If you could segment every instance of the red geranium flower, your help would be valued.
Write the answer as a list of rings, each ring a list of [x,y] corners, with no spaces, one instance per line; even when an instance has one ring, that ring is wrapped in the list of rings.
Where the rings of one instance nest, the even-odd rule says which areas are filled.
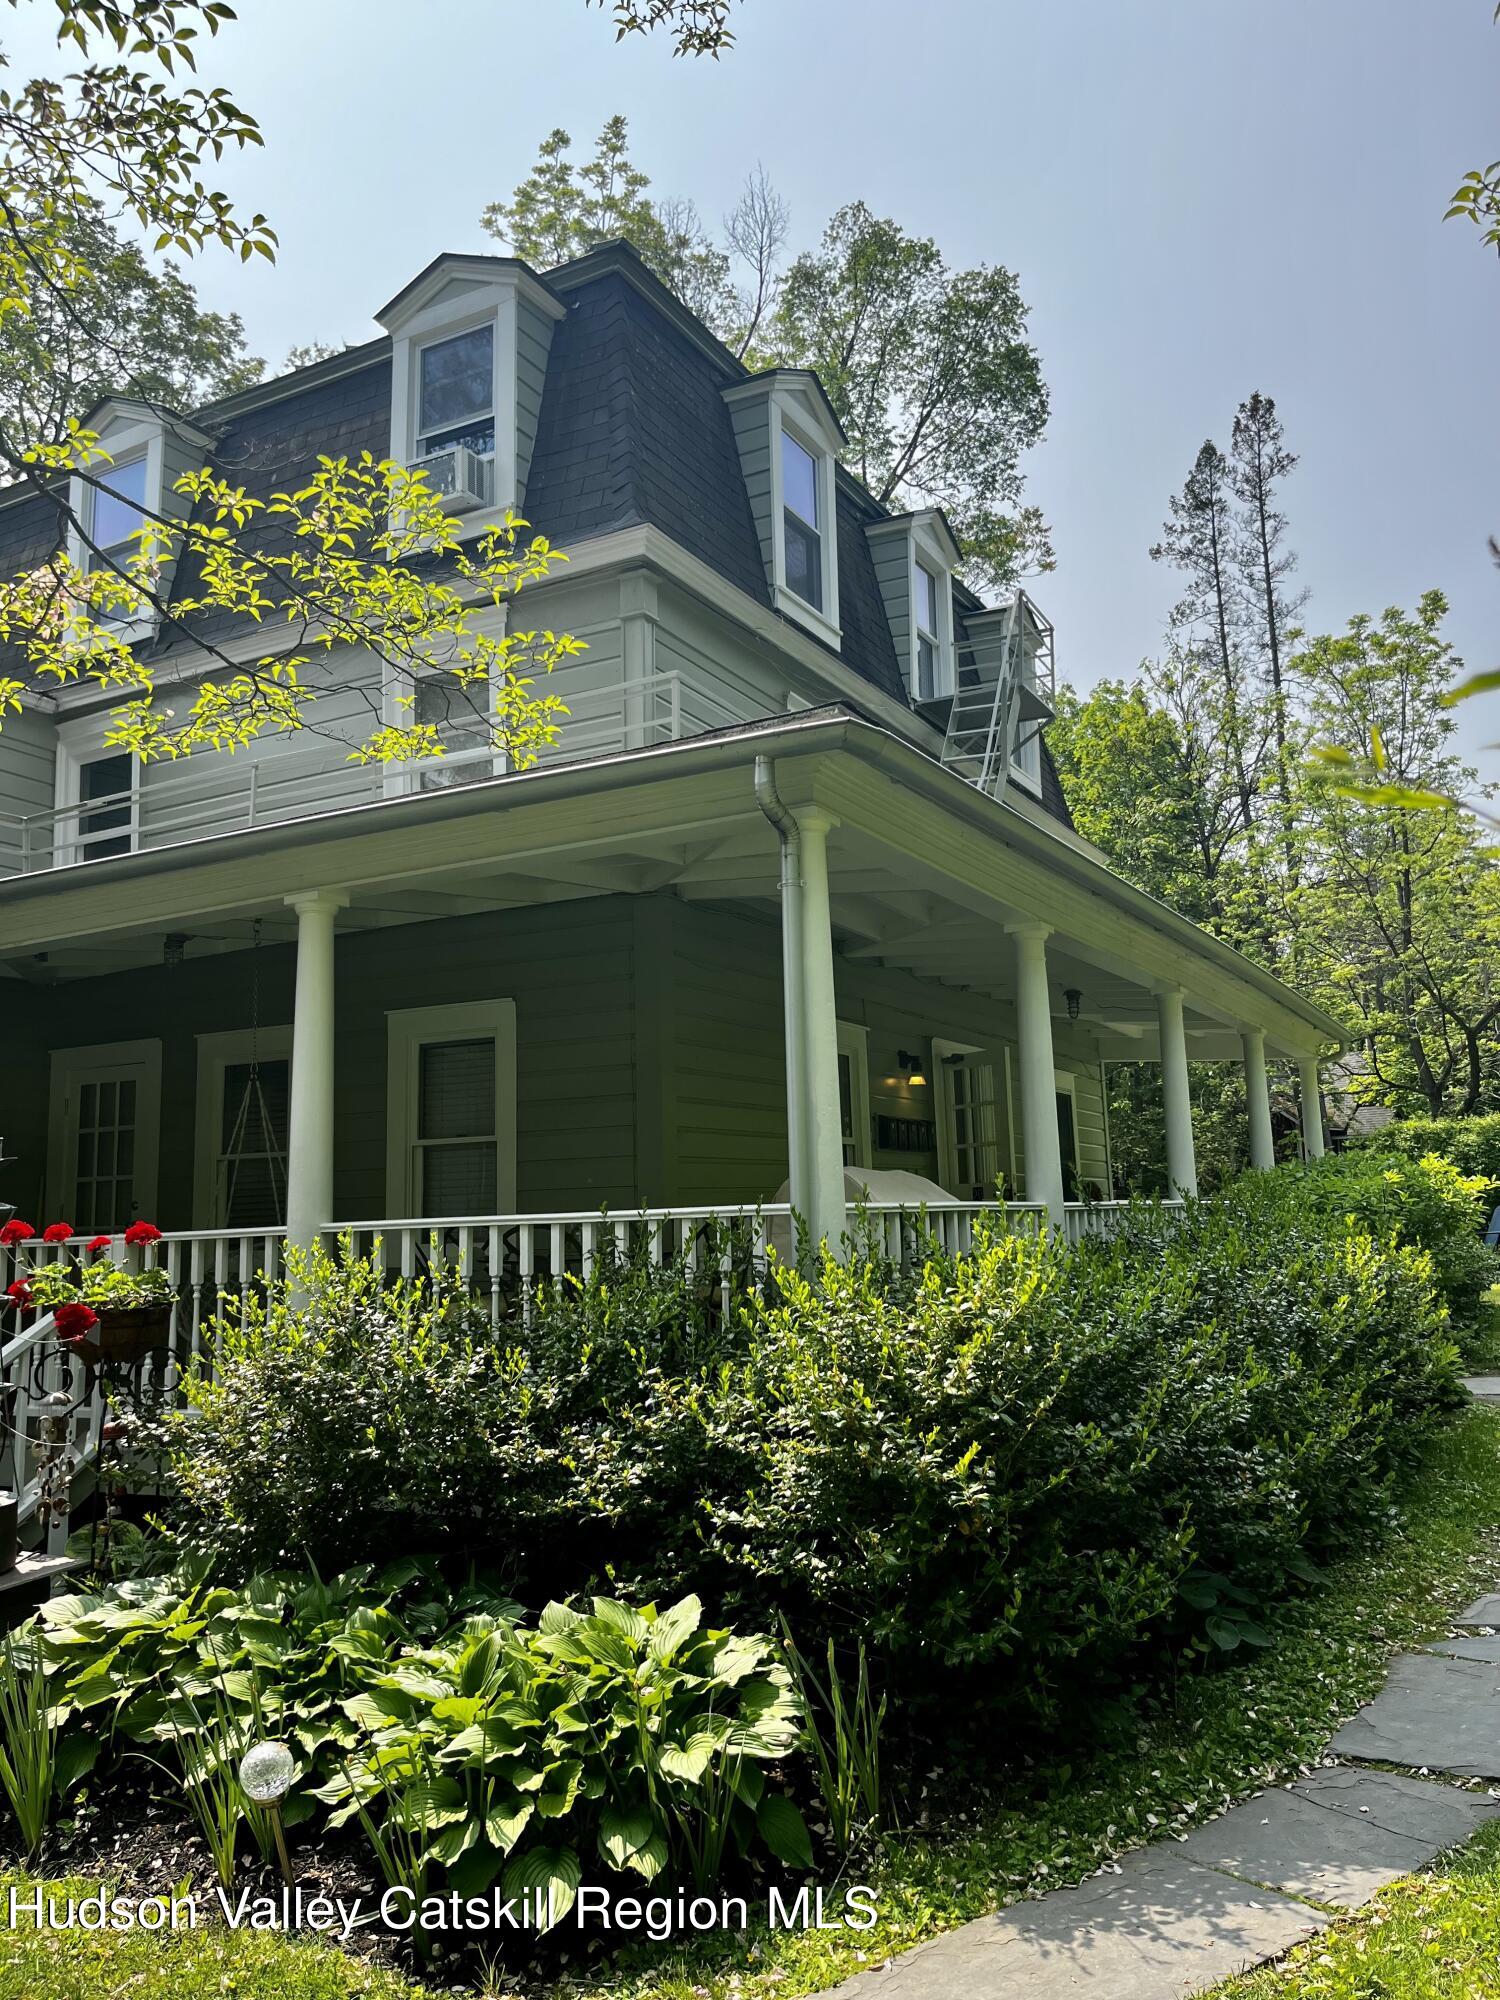
[[[67,1241],[74,1233],[72,1225],[65,1221],[58,1221],[46,1226],[43,1232],[43,1241],[49,1243],[58,1243]]]
[[[94,1236],[86,1246],[88,1253],[93,1254],[109,1248],[112,1242],[112,1237],[105,1234]]]
[[[30,1223],[13,1217],[0,1228],[0,1245],[9,1246],[32,1239],[35,1233]]]
[[[98,1324],[98,1317],[88,1305],[76,1301],[60,1304],[55,1308],[53,1316],[57,1332],[62,1339],[70,1342],[80,1339]]]
[[[143,1220],[138,1220],[130,1225],[123,1234],[126,1245],[134,1247],[155,1243],[161,1239],[162,1233],[154,1224]]]
[[[28,1307],[32,1301],[32,1292],[30,1284],[25,1280],[16,1280],[6,1287],[6,1295],[17,1309]]]

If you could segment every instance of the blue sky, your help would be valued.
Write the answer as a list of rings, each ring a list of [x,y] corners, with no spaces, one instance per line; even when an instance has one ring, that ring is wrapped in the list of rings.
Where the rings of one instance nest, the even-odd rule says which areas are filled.
[[[243,20],[223,34],[211,68],[262,121],[267,151],[228,166],[224,184],[281,231],[279,265],[247,270],[209,253],[193,273],[206,301],[242,311],[253,346],[276,364],[295,340],[368,338],[372,312],[439,249],[484,248],[479,208],[521,178],[547,129],[563,123],[581,144],[617,109],[630,116],[634,154],[661,193],[690,194],[716,218],[759,158],[792,205],[794,242],[812,240],[833,208],[856,196],[941,243],[951,262],[1000,261],[1018,271],[1053,401],[1049,435],[1028,463],[1030,493],[1052,520],[1059,564],[1035,589],[1057,627],[1060,671],[1081,684],[1128,671],[1159,646],[1174,582],[1146,553],[1203,437],[1227,441],[1235,405],[1254,388],[1274,395],[1301,463],[1285,494],[1315,630],[1440,586],[1452,600],[1450,631],[1472,667],[1500,661],[1500,583],[1485,542],[1500,527],[1499,258],[1441,211],[1461,172],[1500,155],[1500,38],[1489,0],[1068,0],[743,0],[738,45],[720,64],[674,60],[663,41],[615,44],[608,16],[575,0],[241,0]],[[36,3],[0,24],[18,72],[39,52],[47,9]],[[1465,716],[1466,738],[1500,737],[1500,701]]]

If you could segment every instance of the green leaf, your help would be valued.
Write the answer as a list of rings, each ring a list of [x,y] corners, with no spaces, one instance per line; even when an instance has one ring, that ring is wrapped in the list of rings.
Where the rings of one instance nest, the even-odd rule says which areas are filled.
[[[1236,1650],[1241,1641],[1241,1629],[1239,1621],[1214,1612],[1205,1621],[1207,1634],[1215,1645],[1225,1652]]]
[[[100,1749],[99,1739],[92,1736],[73,1735],[58,1742],[55,1757],[55,1779],[59,1795],[66,1795],[93,1769]]]
[[[595,1596],[592,1601],[595,1617],[638,1644],[645,1642],[652,1629],[639,1612],[614,1600]]]
[[[531,1912],[540,1919],[538,1930],[548,1929],[566,1916],[575,1901],[581,1873],[578,1855],[571,1847],[533,1849],[513,1860],[506,1869],[502,1881],[502,1895],[507,1898],[531,1891]]]
[[[762,1800],[756,1814],[756,1825],[767,1846],[776,1857],[789,1866],[812,1869],[813,1856],[809,1834],[802,1813],[790,1800],[781,1795],[773,1794]]]
[[[646,1806],[632,1808],[607,1807],[601,1814],[598,1838],[599,1850],[604,1859],[617,1869],[623,1868],[630,1857],[647,1845],[656,1829],[653,1815]]]
[[[650,1630],[649,1649],[652,1658],[664,1662],[670,1660],[687,1639],[697,1631],[702,1617],[702,1605],[696,1594],[684,1598],[660,1615]]]
[[[506,1805],[492,1806],[485,1816],[485,1829],[488,1840],[503,1855],[509,1852],[533,1817],[534,1807],[531,1801],[517,1797]]]
[[[669,1855],[668,1845],[664,1834],[654,1833],[645,1844],[627,1857],[625,1865],[648,1881],[654,1880],[666,1867]]]

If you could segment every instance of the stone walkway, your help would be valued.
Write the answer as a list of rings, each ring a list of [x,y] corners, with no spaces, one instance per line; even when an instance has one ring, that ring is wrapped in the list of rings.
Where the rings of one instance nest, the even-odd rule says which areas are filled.
[[[1383,1692],[1334,1735],[1328,1752],[1344,1762],[1244,1802],[1185,1837],[1137,1851],[1107,1872],[961,1927],[839,1985],[838,2000],[1059,2000],[1095,1994],[1098,2000],[1178,2000],[1283,1953],[1500,1814],[1500,1796],[1460,1789],[1443,1777],[1500,1780],[1500,1633],[1500,1592],[1481,1598],[1458,1619],[1456,1636],[1394,1660]],[[1366,1767],[1394,1764],[1410,1775]]]

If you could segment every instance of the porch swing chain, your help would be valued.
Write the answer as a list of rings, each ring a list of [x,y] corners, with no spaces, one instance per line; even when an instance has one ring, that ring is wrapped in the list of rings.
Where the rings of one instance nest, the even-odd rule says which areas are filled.
[[[284,1182],[286,1163],[275,1147],[272,1123],[261,1080],[258,1043],[260,1008],[260,951],[262,939],[262,919],[256,918],[252,927],[252,979],[249,1065],[245,1088],[227,1146],[224,1221],[230,1227],[239,1172],[252,1108],[259,1114],[259,1139],[266,1150],[274,1191],[279,1168]]]

